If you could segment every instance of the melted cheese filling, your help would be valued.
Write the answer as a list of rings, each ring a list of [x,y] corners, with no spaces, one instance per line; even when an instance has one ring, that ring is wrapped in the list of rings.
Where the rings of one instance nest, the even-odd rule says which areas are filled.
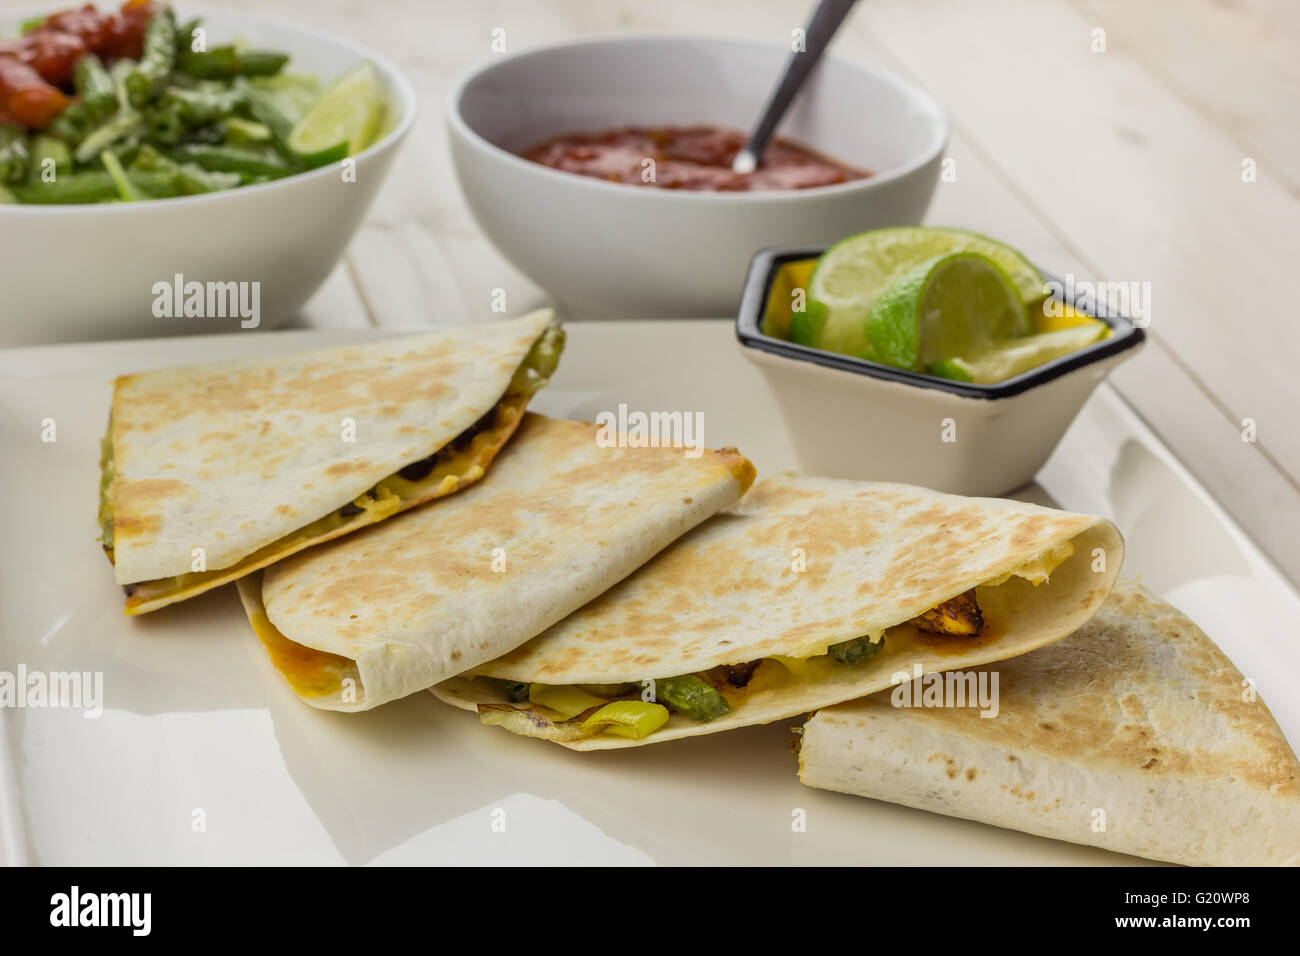
[[[829,647],[838,640],[806,645],[793,656],[774,656],[762,659],[748,682],[742,686],[720,683],[711,686],[724,698],[731,709],[743,705],[748,697],[758,692],[795,683],[816,682],[828,676],[837,668],[856,665],[839,663],[828,654]],[[985,588],[997,587],[1014,577],[1023,577],[1036,587],[1045,583],[1056,568],[1073,555],[1075,550],[1071,541],[1066,540],[1034,555],[1010,571],[979,586]],[[566,738],[561,727],[550,733],[546,727],[530,728],[529,735],[557,739]],[[863,634],[874,644],[884,640],[888,627]],[[563,725],[562,715],[545,714],[545,708],[541,708],[542,715]],[[509,722],[492,721],[517,732]],[[951,640],[962,641],[964,636],[954,635]]]
[[[246,600],[246,608],[251,626],[265,648],[273,664],[284,676],[294,691],[304,698],[313,699],[340,693],[345,679],[351,678],[357,682],[356,691],[359,697],[364,693],[357,675],[355,662],[349,658],[301,645],[286,638],[269,619],[260,598],[260,579],[252,579],[256,587],[256,601],[251,607]]]

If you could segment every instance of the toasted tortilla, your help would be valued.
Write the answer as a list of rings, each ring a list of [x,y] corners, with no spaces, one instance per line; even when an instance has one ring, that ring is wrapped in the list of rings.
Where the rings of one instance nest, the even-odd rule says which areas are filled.
[[[1248,694],[1248,683],[1225,655],[1191,620],[1135,583],[1120,580],[1097,615],[1076,633],[1050,646],[998,664],[997,716],[982,719],[975,708],[893,707],[892,692],[817,711],[802,730],[799,778],[810,786],[851,793],[1072,842],[1160,860],[1195,865],[1300,864],[1300,764],[1264,703]],[[1103,810],[1105,830],[1095,827]]]
[[[118,378],[105,454],[101,520],[105,522],[105,548],[128,595],[124,612],[135,615],[189,598],[324,541],[331,540],[477,481],[517,426],[530,397],[545,381],[562,346],[562,335],[548,310],[515,320],[458,327],[437,332],[299,354],[159,370]]]
[[[504,681],[558,685],[635,683],[708,671],[713,667],[763,661],[745,689],[726,693],[730,712],[705,723],[675,712],[661,728],[640,739],[603,734],[568,740],[573,729],[524,704],[531,722],[514,721],[515,730],[582,750],[636,746],[778,720],[888,687],[893,673],[919,666],[926,672],[982,664],[1027,652],[1064,636],[1085,623],[1102,603],[1122,564],[1123,542],[1115,526],[1098,517],[1057,511],[1010,500],[958,497],[900,484],[852,482],[784,474],[760,481],[741,501],[665,551],[634,575],[519,649],[431,689],[438,698],[500,723]],[[977,637],[943,636],[920,630],[911,619],[975,587],[985,624]],[[855,666],[825,656],[830,645],[883,632],[884,649]],[[1053,569],[1050,555],[1072,552]]]
[[[363,711],[422,689],[507,652],[539,633],[627,575],[669,543],[740,497],[754,479],[753,466],[734,449],[693,454],[681,447],[626,447],[602,444],[598,425],[529,415],[484,482],[456,496],[342,540],[289,559],[240,582],[240,593],[251,623],[280,672],[303,700],[319,709]]]

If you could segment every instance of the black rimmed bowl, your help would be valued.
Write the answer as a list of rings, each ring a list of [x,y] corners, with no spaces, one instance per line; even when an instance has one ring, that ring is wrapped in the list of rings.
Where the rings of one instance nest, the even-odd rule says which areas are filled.
[[[742,352],[763,373],[777,401],[803,469],[832,477],[905,482],[965,495],[1001,495],[1031,482],[1091,393],[1112,368],[1134,354],[1146,336],[1133,322],[1085,300],[1071,303],[1075,308],[1105,323],[1112,330],[1105,339],[1000,383],[985,385],[954,381],[803,346],[763,332],[763,323],[775,282],[786,265],[819,257],[823,247],[785,247],[760,251],[751,262],[735,327]]]

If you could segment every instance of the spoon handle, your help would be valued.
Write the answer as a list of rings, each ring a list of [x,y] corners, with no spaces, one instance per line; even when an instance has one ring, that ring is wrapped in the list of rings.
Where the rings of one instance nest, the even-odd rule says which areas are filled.
[[[790,104],[857,0],[820,0],[816,9],[805,31],[806,46],[804,51],[793,54],[783,78],[767,105],[759,124],[743,150],[737,155],[733,163],[733,170],[739,173],[752,172]]]

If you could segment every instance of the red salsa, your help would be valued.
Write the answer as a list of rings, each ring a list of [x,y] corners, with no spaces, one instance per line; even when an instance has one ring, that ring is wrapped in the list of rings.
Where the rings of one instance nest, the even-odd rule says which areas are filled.
[[[549,167],[606,181],[681,190],[742,192],[808,189],[867,178],[871,173],[847,166],[790,141],[774,137],[754,173],[742,174],[731,171],[731,163],[748,138],[740,131],[701,125],[684,127],[628,127],[592,133],[572,133],[548,139],[522,152],[524,158]]]

